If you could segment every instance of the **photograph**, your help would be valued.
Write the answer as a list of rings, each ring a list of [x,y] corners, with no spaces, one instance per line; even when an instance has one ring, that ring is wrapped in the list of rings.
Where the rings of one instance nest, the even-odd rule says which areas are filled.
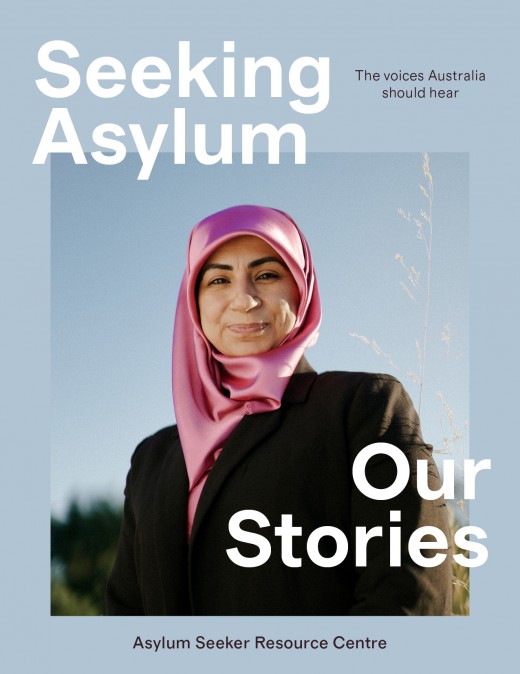
[[[287,164],[221,167],[211,170],[192,161],[187,172],[161,155],[154,181],[140,186],[122,179],[136,167],[137,157],[125,167],[73,166],[68,158],[52,159],[52,275],[53,463],[53,615],[87,611],[116,615],[447,615],[468,613],[468,569],[451,560],[453,532],[467,519],[464,498],[458,498],[467,454],[468,408],[468,156],[463,154],[314,154],[305,167]],[[124,482],[131,458],[121,534],[116,545]],[[377,443],[398,449],[402,462],[383,446],[369,460],[366,449]],[[426,466],[428,492],[419,490],[421,463]],[[427,435],[423,440],[418,411]]]

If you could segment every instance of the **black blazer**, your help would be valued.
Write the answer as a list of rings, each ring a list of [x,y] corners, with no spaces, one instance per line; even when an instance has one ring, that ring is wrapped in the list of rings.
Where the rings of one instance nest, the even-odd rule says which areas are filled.
[[[417,494],[414,473],[417,459],[429,459],[430,488],[440,487],[438,473],[431,456],[431,447],[422,441],[417,414],[402,385],[391,376],[359,373],[306,371],[292,376],[279,410],[244,417],[227,441],[208,478],[199,501],[189,546],[186,533],[188,478],[176,426],[165,428],[141,443],[135,451],[127,479],[124,518],[117,557],[107,588],[107,614],[116,615],[443,615],[451,613],[451,563],[449,555],[441,565],[427,569],[412,562],[406,550],[410,534],[422,525],[438,526],[449,539],[446,510],[443,500],[423,501]],[[413,472],[404,492],[389,501],[371,500],[358,490],[352,479],[352,462],[361,449],[374,442],[388,442],[404,450]],[[237,547],[244,556],[256,556],[258,547],[236,541],[227,530],[231,515],[246,508],[262,512],[272,525],[261,529],[249,521],[242,528],[257,532],[271,541],[271,559],[257,568],[243,568],[230,561],[225,549]],[[306,543],[309,533],[321,526],[336,526],[346,534],[350,549],[344,563],[332,568],[319,567],[308,558]],[[301,568],[290,568],[281,562],[280,537],[273,535],[282,514],[293,514],[293,525],[302,527],[304,536],[293,538],[293,556],[302,558]],[[366,473],[371,485],[383,488],[393,482],[396,472],[394,461],[380,454],[369,461]],[[400,567],[389,566],[389,510],[401,510],[402,562]],[[367,567],[355,567],[355,527],[382,527],[384,536],[369,541]],[[333,556],[337,546],[331,537],[322,538],[319,549],[323,557]]]

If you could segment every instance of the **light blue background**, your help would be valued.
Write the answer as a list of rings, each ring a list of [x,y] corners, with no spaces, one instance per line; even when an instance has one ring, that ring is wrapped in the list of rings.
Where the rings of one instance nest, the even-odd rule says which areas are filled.
[[[7,671],[104,671],[111,669],[166,671],[226,666],[231,671],[263,671],[268,667],[297,667],[304,672],[326,667],[335,672],[355,667],[371,673],[383,668],[436,673],[440,667],[488,671],[503,653],[513,652],[518,588],[514,575],[517,550],[515,508],[511,504],[517,491],[518,455],[514,422],[517,404],[517,197],[518,117],[517,77],[519,17],[515,2],[390,2],[324,2],[264,3],[251,7],[239,2],[199,3],[191,8],[171,3],[91,2],[82,6],[64,2],[23,2],[8,8],[2,30],[2,83],[9,104],[3,115],[1,286],[4,322],[2,358],[2,444],[6,458],[0,489],[6,551],[2,559],[2,590],[3,658]],[[42,76],[35,57],[39,46],[50,39],[68,39],[79,48],[84,66],[98,55],[111,54],[128,63],[150,53],[169,58],[178,39],[191,39],[203,55],[216,53],[224,39],[232,39],[250,55],[272,54],[289,61],[304,54],[332,57],[331,102],[327,110],[305,122],[312,152],[470,152],[471,415],[472,458],[493,458],[493,470],[482,479],[478,498],[472,506],[472,520],[489,533],[489,562],[472,573],[472,617],[464,619],[333,618],[157,619],[49,618],[49,473],[50,439],[49,298],[50,168],[30,165],[52,103],[37,92],[33,79]],[[198,634],[246,637],[262,632],[274,637],[331,637],[337,633],[387,639],[389,647],[383,652],[258,653],[226,652],[139,653],[131,650],[134,636],[192,638]],[[360,67],[377,70],[480,69],[488,74],[485,85],[467,85],[457,101],[383,101],[374,86],[360,86],[352,71]],[[101,122],[165,121],[176,101],[172,97],[145,102],[130,94],[107,103],[80,93],[67,103],[82,135]],[[241,101],[217,101],[205,107],[203,101],[193,101],[190,108],[205,121],[242,121]],[[258,119],[275,122],[296,116],[282,104],[273,108],[257,100]]]

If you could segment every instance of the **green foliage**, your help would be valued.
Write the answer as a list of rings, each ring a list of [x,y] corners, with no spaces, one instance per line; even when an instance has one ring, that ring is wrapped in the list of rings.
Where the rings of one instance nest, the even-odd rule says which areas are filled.
[[[461,616],[469,616],[469,568],[463,566],[453,561],[452,564],[452,615]],[[452,551],[453,555],[462,553],[467,557],[468,553],[461,550],[454,542],[453,537],[456,530],[463,525],[458,516],[452,503],[448,503],[450,519],[450,527],[452,543]]]
[[[91,599],[87,596],[83,596],[75,593],[63,582],[59,580],[53,579],[51,586],[51,614],[63,616],[94,616],[100,613],[99,607],[95,606]]]
[[[52,566],[51,615],[100,615],[104,613],[104,598],[106,583],[114,561],[122,516],[122,508],[102,499],[84,508],[73,500],[63,521],[51,518],[51,558]]]

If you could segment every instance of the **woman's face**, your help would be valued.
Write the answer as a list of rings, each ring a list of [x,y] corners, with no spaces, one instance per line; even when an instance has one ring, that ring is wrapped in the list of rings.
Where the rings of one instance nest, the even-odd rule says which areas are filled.
[[[299,294],[295,280],[280,256],[269,244],[255,236],[240,236],[225,243],[212,254],[203,266],[199,277],[198,304],[202,330],[209,341],[218,351],[227,356],[247,356],[266,352],[278,346],[294,328],[299,302]]]

